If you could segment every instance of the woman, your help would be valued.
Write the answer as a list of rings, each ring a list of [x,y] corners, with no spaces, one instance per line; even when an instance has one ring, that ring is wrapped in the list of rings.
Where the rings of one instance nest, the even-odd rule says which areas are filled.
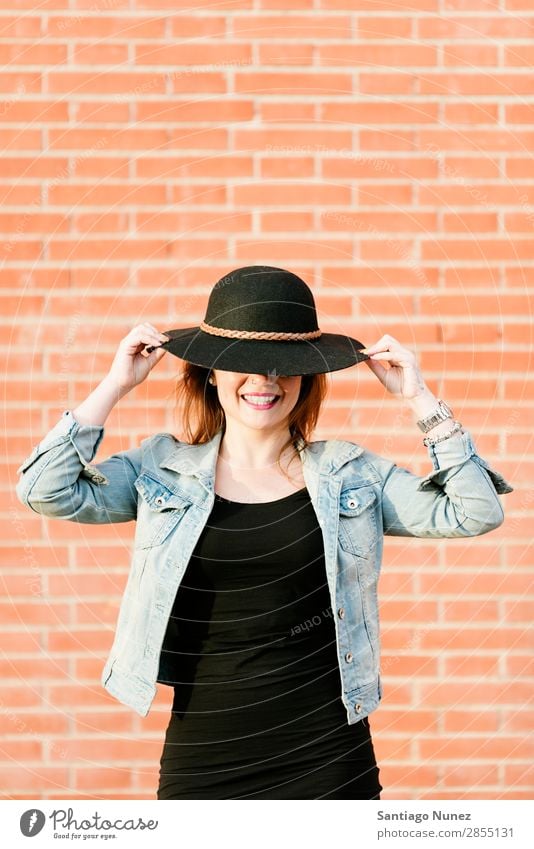
[[[150,324],[138,325],[123,339],[108,375],[84,403],[63,417],[20,467],[19,498],[38,512],[79,522],[137,521],[134,556],[119,615],[115,639],[101,679],[108,692],[144,716],[148,712],[158,681],[174,688],[174,701],[161,756],[158,799],[379,799],[381,789],[368,718],[381,698],[377,588],[384,534],[438,538],[484,534],[504,521],[498,494],[513,491],[504,478],[477,455],[471,437],[426,386],[413,354],[388,335],[367,349],[350,337],[320,331],[312,292],[303,280],[290,272],[270,266],[251,266],[232,271],[213,287],[202,325],[161,334]],[[310,440],[325,393],[325,374],[364,361],[388,390],[412,407],[435,469],[423,479],[348,440]],[[144,439],[140,446],[91,467],[107,415],[117,400],[146,378],[166,350],[187,361],[179,389],[184,398],[185,442],[165,433]]]

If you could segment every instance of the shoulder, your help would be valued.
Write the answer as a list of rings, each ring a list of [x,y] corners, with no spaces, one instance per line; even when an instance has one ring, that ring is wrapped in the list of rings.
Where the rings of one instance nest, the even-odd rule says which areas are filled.
[[[171,433],[167,432],[158,432],[158,433],[148,436],[141,440],[140,445],[140,449],[144,465],[154,466],[174,456],[178,451],[185,444]]]
[[[324,458],[328,458],[331,470],[341,470],[344,477],[351,478],[355,476],[361,478],[366,482],[380,482],[385,479],[395,464],[389,459],[367,448],[359,442],[349,440],[327,439],[312,443],[315,452],[322,454]]]
[[[144,448],[152,447],[157,445],[164,446],[171,448],[183,443],[170,432],[158,432],[158,433],[150,435],[141,440],[140,445]]]

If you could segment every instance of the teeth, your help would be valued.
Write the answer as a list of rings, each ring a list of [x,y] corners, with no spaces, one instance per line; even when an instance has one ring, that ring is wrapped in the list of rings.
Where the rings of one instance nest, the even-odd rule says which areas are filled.
[[[275,395],[267,396],[261,397],[263,398],[258,398],[258,396],[252,396],[244,395],[243,397],[250,403],[252,403],[258,406],[262,406],[267,405],[273,402],[277,396]]]

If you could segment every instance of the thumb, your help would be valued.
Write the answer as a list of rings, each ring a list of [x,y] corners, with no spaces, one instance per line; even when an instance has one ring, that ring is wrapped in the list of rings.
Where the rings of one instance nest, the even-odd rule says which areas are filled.
[[[364,361],[370,369],[378,378],[385,386],[386,381],[386,377],[388,370],[380,362],[370,359]]]
[[[164,348],[159,347],[152,350],[147,359],[155,365],[168,351]]]

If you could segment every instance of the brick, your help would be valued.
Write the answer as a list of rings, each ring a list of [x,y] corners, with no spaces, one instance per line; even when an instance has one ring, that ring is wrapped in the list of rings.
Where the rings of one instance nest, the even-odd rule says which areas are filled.
[[[253,101],[249,99],[231,100],[226,101],[204,99],[194,102],[188,100],[156,101],[152,100],[138,103],[136,108],[137,120],[145,124],[152,122],[169,124],[170,123],[212,122],[215,115],[218,123],[240,121],[250,121],[253,117]]]
[[[157,72],[135,72],[129,71],[128,73],[104,71],[100,73],[86,73],[75,71],[62,70],[61,72],[50,72],[48,76],[48,90],[54,94],[106,94],[111,97],[118,95],[134,98],[144,94],[163,94],[165,90],[165,75]]]
[[[484,43],[464,45],[460,43],[454,43],[442,45],[442,59],[445,67],[466,65],[470,70],[474,63],[477,67],[492,66],[498,65],[499,55],[498,46],[493,44]]]
[[[108,157],[98,155],[93,157],[89,156],[71,159],[70,170],[70,175],[74,178],[82,179],[97,176],[100,180],[106,179],[106,183],[111,180],[126,179],[129,174],[129,162],[128,158],[124,156],[112,155]]]
[[[250,183],[235,187],[234,196],[236,204],[241,205],[267,206],[284,202],[288,206],[315,204],[328,205],[334,205],[348,202],[350,194],[349,188],[341,185],[315,184],[293,184],[285,182],[279,184],[271,183],[267,185]]]
[[[491,233],[498,231],[498,223],[497,214],[493,212],[476,212],[462,213],[450,212],[443,215],[443,228],[446,233]]]
[[[263,10],[279,9],[282,10],[287,9],[287,4],[284,6],[283,0],[259,0],[258,7]],[[296,10],[304,9],[309,10],[312,4],[311,4],[310,0],[292,0],[292,8]]]
[[[76,764],[74,770],[74,784],[79,791],[84,791],[84,795],[79,798],[87,798],[87,793],[97,793],[99,798],[102,794],[102,790],[116,791],[117,788],[124,789],[129,786],[131,779],[131,770],[124,767],[111,767],[105,764],[100,764],[96,767]],[[114,799],[118,798],[115,791],[111,797]]]
[[[127,64],[129,56],[128,44],[122,44],[106,43],[100,40],[94,44],[81,43],[74,45],[73,53],[74,63],[77,65],[85,65],[96,66],[109,64],[114,65]]]
[[[411,95],[414,91],[417,81],[417,74],[403,72],[395,73],[383,73],[379,71],[361,71],[359,74],[359,80],[358,91],[362,94],[402,94]]]
[[[240,15],[237,11],[228,22],[233,36],[241,39],[266,40],[278,40],[285,38],[304,40],[308,39],[319,40],[326,38],[343,38],[350,39],[354,33],[350,15],[322,15],[315,9],[311,15],[286,14]]]
[[[471,626],[453,630],[442,628],[431,630],[424,634],[421,641],[421,647],[425,649],[456,650],[456,649],[467,650],[479,649],[484,650],[531,648],[531,637],[522,630],[514,628],[484,629]],[[466,695],[465,699],[469,700],[470,696]]]
[[[532,64],[534,60],[534,47],[529,44],[515,44],[512,46],[504,46],[504,62],[505,66],[517,67],[524,66],[527,68],[532,68]]]
[[[158,21],[163,25],[170,22],[171,29],[171,33],[174,38],[196,38],[200,37],[204,38],[213,37],[224,38],[227,32],[230,33],[230,26],[231,18],[228,16],[211,14],[212,10],[210,8],[210,15],[198,15],[194,14],[176,15],[167,15],[161,18],[153,18]],[[157,32],[158,37],[164,33]]]
[[[141,233],[162,232],[171,234],[182,233],[211,232],[249,232],[252,227],[252,221],[250,213],[216,211],[218,212],[168,212],[140,213],[136,215],[135,220],[136,232]]]
[[[52,13],[47,16],[47,33],[54,38],[64,38],[75,39],[80,37],[85,39],[96,38],[102,41],[109,39],[119,39],[160,38],[164,36],[165,30],[165,20],[163,16],[159,18],[148,16],[144,17],[128,16],[125,9],[121,9],[121,15],[115,17],[104,15],[63,14],[59,15]]]
[[[157,148],[165,145],[167,138],[166,132],[161,129],[146,129],[136,128],[131,130],[127,129],[121,130],[114,129],[107,133],[97,130],[88,129],[78,130],[50,130],[49,150],[60,150],[84,148],[87,146],[103,150],[131,150],[151,148]]]
[[[435,213],[378,212],[340,213],[332,212],[322,214],[320,218],[321,227],[326,230],[332,230],[381,233],[390,231],[397,232],[427,232],[434,229],[436,225],[436,218]]]
[[[134,718],[131,711],[127,709],[121,710],[119,709],[94,711],[85,711],[82,709],[74,712],[74,722],[76,731],[82,736],[90,733],[113,734],[131,733],[133,730]]]
[[[47,735],[60,733],[67,734],[69,723],[68,717],[57,712],[47,711],[38,712],[32,709],[28,710],[24,709],[19,710],[12,709],[0,711],[0,730],[4,735],[15,734],[23,736],[43,738]]]
[[[473,655],[460,655],[446,658],[444,664],[444,675],[447,680],[454,678],[470,677],[468,678],[490,675],[497,675],[499,672],[499,660],[498,656]],[[467,616],[462,618],[463,621],[472,622],[472,617]]]
[[[261,227],[262,231],[270,231],[285,232],[289,230],[300,231],[311,231],[314,226],[314,217],[312,212],[289,212],[283,213],[267,212],[260,214]]]
[[[451,769],[445,769],[443,779],[445,786],[458,787],[470,787],[484,785],[494,786],[499,784],[500,775],[498,766],[485,764],[471,764],[463,762],[460,765]]]
[[[389,67],[394,66],[406,66],[423,67],[434,66],[437,62],[437,49],[433,46],[420,44],[416,45],[408,44],[368,44],[364,43],[348,44],[342,42],[338,44],[318,45],[318,52],[319,64],[343,67],[347,65],[352,66],[369,66],[376,67],[381,65]]]
[[[156,760],[160,754],[162,745],[160,740],[142,739],[138,737],[128,739],[125,734],[121,732],[121,739],[107,738],[103,740],[102,735],[95,734],[87,738],[79,738],[75,740],[69,737],[57,739],[57,743],[66,751],[66,758],[74,763],[89,761],[93,763],[101,761],[103,769],[110,761],[133,761],[137,760],[146,761]]]
[[[56,44],[50,43],[33,44],[27,43],[22,47],[18,44],[12,44],[0,43],[0,62],[4,65],[9,65],[13,67],[28,65],[52,65],[64,64],[67,59],[67,46],[64,44]]]
[[[433,103],[400,104],[394,103],[375,103],[367,101],[359,104],[339,102],[323,104],[320,111],[320,118],[328,123],[341,122],[351,122],[357,124],[388,124],[399,123],[403,124],[434,123],[438,116],[438,105]]]
[[[17,123],[32,122],[34,125],[64,122],[68,120],[68,108],[66,103],[57,102],[35,101],[24,101],[4,102],[3,108],[0,108],[0,121],[12,123]]]
[[[470,103],[445,103],[444,114],[447,123],[456,124],[472,124],[481,125],[496,123],[499,119],[499,107],[497,103],[484,102],[480,104]]]
[[[207,71],[203,72],[195,70],[187,69],[183,71],[174,70],[170,78],[171,87],[173,93],[188,94],[218,93],[222,94],[227,91],[227,79],[226,74],[222,71]]]
[[[94,183],[71,183],[67,185],[52,186],[49,190],[49,201],[52,206],[72,206],[89,207],[100,206],[106,210],[122,205],[128,206],[135,205],[143,206],[164,203],[166,195],[166,190],[163,184],[152,183],[148,185],[140,183],[116,184],[105,181],[101,183],[92,181]]]
[[[413,186],[411,183],[399,184],[388,183],[390,182],[368,184],[363,182],[359,183],[355,192],[360,205],[381,206],[385,203],[394,207],[393,208],[409,206],[413,203]]]
[[[485,736],[481,738],[462,735],[463,737],[445,740],[437,739],[420,740],[419,744],[421,756],[423,760],[438,758],[445,760],[454,759],[471,760],[484,760],[489,759],[494,761],[517,757],[519,750],[526,754],[525,739],[518,737],[505,737],[501,735],[489,739]]]
[[[30,681],[44,679],[61,679],[68,675],[69,669],[67,659],[51,659],[41,658],[23,659],[17,658],[12,660],[0,660],[0,672],[3,681],[11,679]]]
[[[296,156],[288,157],[263,157],[260,162],[261,178],[269,178],[278,179],[283,178],[287,179],[291,178],[295,179],[307,177],[312,177],[314,173],[315,165],[313,158],[309,157],[300,157]]]
[[[419,83],[420,93],[434,95],[486,95],[509,96],[511,91],[517,95],[527,93],[532,84],[532,77],[528,74],[516,75],[499,73],[493,69],[485,74],[472,73],[454,73],[449,71],[437,74],[426,71],[420,76]]]
[[[289,262],[302,255],[302,246],[294,242],[271,238],[264,243],[257,239],[250,241],[241,239],[236,240],[235,251],[236,258],[240,260],[246,260],[246,264],[269,264],[269,257],[276,256],[279,262],[285,261]],[[306,245],[306,253],[309,259],[316,260],[331,260],[336,257],[346,255],[350,252],[350,242],[346,240],[313,240],[305,239]]]
[[[320,73],[316,70],[312,73],[296,71],[287,74],[280,71],[269,71],[259,72],[236,69],[235,74],[235,91],[239,93],[254,94],[258,96],[269,95],[284,95],[297,93],[325,97],[335,95],[352,93],[352,79],[350,74],[342,73]]]
[[[25,93],[40,93],[42,90],[42,74],[39,72],[18,71],[11,73],[0,73],[0,92],[11,93],[17,94],[21,91]]]
[[[477,129],[471,128],[468,134],[462,128],[454,129],[443,129],[421,128],[419,132],[419,143],[424,151],[432,146],[449,151],[458,151],[476,153],[483,149],[485,153],[506,151],[511,152],[523,152],[528,145],[532,143],[534,136],[533,131],[523,131],[512,128],[508,129],[504,128],[495,129],[489,128]]]
[[[40,144],[39,139],[41,134],[39,129],[4,129],[0,130],[0,143],[4,150],[13,150],[16,154],[23,150],[27,150],[38,151]]]
[[[446,733],[455,734],[475,734],[496,732],[499,727],[499,717],[497,713],[491,710],[462,710],[453,709],[447,710],[443,717],[443,728]]]
[[[29,15],[16,15],[11,17],[7,16],[3,16],[2,21],[2,37],[6,39],[11,38],[33,38],[38,37],[41,33],[41,18],[37,15],[33,17]]]
[[[259,112],[262,122],[279,122],[283,123],[289,120],[293,123],[298,122],[309,122],[314,120],[316,109],[314,103],[298,103],[293,100],[289,103],[283,102],[262,102],[258,104],[259,108]]]
[[[322,162],[322,175],[327,178],[351,178],[374,179],[432,178],[438,176],[438,167],[436,161],[428,158],[372,157],[363,157],[354,152],[354,156],[331,157],[323,157]]]
[[[52,790],[56,790],[60,787],[66,789],[69,785],[69,769],[65,766],[61,767],[31,766],[20,765],[15,766],[2,766],[0,773],[0,781],[3,786],[11,788],[9,798],[40,798],[40,794]],[[17,797],[16,793],[24,793],[25,795]]]
[[[533,32],[532,23],[526,18],[521,18],[503,15],[493,16],[489,14],[479,17],[471,16],[458,18],[451,16],[437,18],[431,17],[420,17],[416,23],[418,36],[427,39],[441,39],[452,38],[456,40],[467,40],[471,41],[481,37],[485,39],[525,38],[527,34]],[[454,8],[460,8],[460,3],[456,3]],[[452,9],[452,4],[447,4],[448,9]],[[465,7],[465,2],[461,6]]]
[[[278,41],[272,44],[260,44],[258,47],[259,63],[262,67],[269,66],[293,66],[297,67],[304,66],[310,66],[313,64],[314,48],[314,44],[305,44],[301,42],[297,44]]]
[[[206,65],[218,68],[238,68],[252,63],[251,45],[227,41],[207,44],[199,43],[180,43],[178,51],[175,41],[167,44],[161,42],[157,44],[150,43],[146,44],[140,43],[135,44],[134,51],[134,62],[141,67],[145,65],[165,66],[169,67],[187,65],[201,66]]]

